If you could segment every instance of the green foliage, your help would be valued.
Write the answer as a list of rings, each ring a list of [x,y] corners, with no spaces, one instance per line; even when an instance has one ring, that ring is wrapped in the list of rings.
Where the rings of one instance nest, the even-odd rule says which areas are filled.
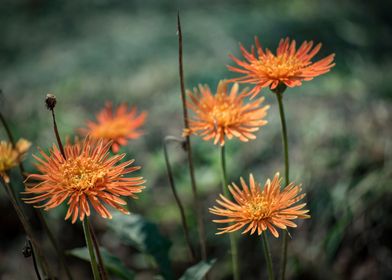
[[[172,243],[160,233],[156,224],[148,221],[140,215],[133,214],[129,216],[125,216],[125,215],[117,213],[113,215],[113,219],[109,224],[109,226],[116,235],[127,244],[128,244],[136,248],[142,252],[152,256],[158,265],[161,273],[165,279],[172,279],[174,278],[169,257],[169,249]]]
[[[210,270],[215,263],[217,259],[211,259],[213,260],[206,261],[202,261],[195,265],[187,269],[184,274],[179,280],[200,280],[204,278],[204,277]]]
[[[121,279],[128,280],[133,280],[135,275],[134,272],[125,267],[125,265],[115,256],[109,253],[106,249],[101,247],[100,249],[105,266],[109,273]],[[68,254],[81,259],[89,262],[90,258],[87,247],[82,247],[80,248],[76,248],[72,250],[69,251]]]

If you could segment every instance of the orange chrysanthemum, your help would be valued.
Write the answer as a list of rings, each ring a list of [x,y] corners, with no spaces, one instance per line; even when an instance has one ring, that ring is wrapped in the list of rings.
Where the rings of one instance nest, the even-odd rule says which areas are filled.
[[[241,178],[242,191],[235,183],[228,187],[235,201],[233,202],[222,195],[217,201],[223,208],[216,207],[210,208],[210,212],[216,215],[226,217],[220,220],[213,220],[217,223],[231,223],[227,226],[219,229],[221,231],[216,234],[221,234],[236,231],[246,226],[243,234],[249,232],[252,234],[256,232],[260,235],[264,231],[268,230],[276,237],[280,237],[276,228],[284,229],[297,226],[291,221],[298,218],[302,219],[309,218],[308,211],[303,209],[307,203],[293,205],[303,198],[306,194],[300,194],[302,186],[291,183],[282,190],[280,188],[282,180],[277,172],[272,182],[268,179],[262,190],[259,183],[255,182],[252,173],[250,176],[250,187],[248,187],[245,181]]]
[[[321,43],[317,44],[313,49],[313,42],[304,41],[297,51],[296,48],[296,42],[287,38],[285,40],[281,39],[275,56],[268,48],[264,52],[257,37],[255,37],[257,55],[254,46],[251,47],[251,52],[249,52],[240,44],[241,51],[246,61],[242,61],[231,55],[230,56],[239,67],[228,66],[229,70],[243,74],[245,76],[232,79],[231,81],[237,81],[243,83],[255,84],[255,86],[249,93],[254,97],[263,87],[269,87],[273,90],[281,83],[289,87],[301,86],[302,82],[311,80],[315,77],[328,72],[335,64],[333,62],[335,54],[332,54],[316,62],[312,62],[312,58],[317,54],[321,47]]]
[[[28,149],[30,148],[31,144],[30,142],[22,138],[22,139],[18,140],[14,148],[11,142],[3,141],[0,142],[0,177],[2,177],[5,182],[9,183],[9,176],[7,175],[7,171],[16,166],[21,162]]]
[[[43,174],[30,174],[27,180],[36,180],[40,182],[30,187],[27,187],[25,193],[34,196],[29,198],[24,199],[26,203],[35,204],[43,202],[43,204],[35,207],[43,207],[45,211],[54,208],[58,206],[67,200],[68,208],[65,219],[72,218],[72,223],[75,223],[78,217],[82,221],[84,217],[90,215],[90,205],[104,218],[111,218],[112,216],[104,204],[108,205],[116,209],[125,214],[130,214],[123,206],[127,203],[119,196],[127,196],[136,198],[136,193],[140,193],[144,187],[144,181],[142,177],[125,177],[124,175],[129,174],[141,168],[137,166],[130,167],[134,160],[119,163],[125,156],[125,154],[110,156],[109,151],[111,142],[104,143],[103,140],[96,141],[92,139],[87,138],[83,141],[78,141],[74,144],[67,144],[64,148],[66,159],[65,159],[55,144],[48,155],[40,150],[43,159],[34,156],[39,163],[36,168]]]
[[[228,93],[227,81],[220,81],[218,85],[216,94],[212,95],[210,88],[207,86],[199,85],[199,89],[194,88],[194,92],[188,91],[188,95],[191,101],[187,103],[187,107],[193,111],[195,116],[189,120],[189,129],[184,130],[184,135],[194,134],[200,136],[205,140],[214,139],[214,145],[218,143],[223,146],[225,142],[225,136],[229,139],[236,137],[245,142],[257,138],[253,133],[259,130],[260,127],[268,123],[264,118],[270,106],[261,106],[265,98],[261,98],[253,102],[245,103],[244,99],[248,92],[245,90],[238,94],[239,87],[236,82]]]
[[[87,128],[80,129],[81,133],[95,139],[104,139],[112,142],[112,149],[115,153],[119,151],[120,147],[126,145],[129,139],[136,139],[142,135],[142,132],[138,130],[144,123],[147,116],[147,112],[143,112],[137,116],[137,111],[136,107],[132,107],[129,111],[127,104],[121,104],[113,113],[113,107],[111,102],[107,102],[104,109],[96,115],[97,122],[89,121],[87,123]]]

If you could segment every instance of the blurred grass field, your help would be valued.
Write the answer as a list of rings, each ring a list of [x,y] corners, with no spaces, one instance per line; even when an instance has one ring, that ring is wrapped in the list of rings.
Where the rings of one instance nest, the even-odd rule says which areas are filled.
[[[165,135],[181,136],[182,112],[179,88],[176,27],[177,7],[181,12],[184,41],[184,63],[187,89],[204,82],[215,88],[219,79],[234,77],[225,67],[231,62],[227,54],[239,55],[239,41],[248,47],[256,34],[264,46],[274,50],[280,38],[288,36],[298,41],[311,40],[324,43],[319,57],[336,52],[336,65],[331,72],[284,93],[289,134],[292,179],[304,185],[312,218],[301,223],[291,234],[289,269],[290,279],[388,279],[392,273],[392,244],[389,237],[392,232],[391,154],[392,118],[392,27],[389,15],[392,2],[299,0],[287,1],[128,1],[86,1],[4,0],[0,5],[0,86],[2,93],[0,108],[9,121],[15,136],[32,140],[36,154],[36,146],[47,148],[55,141],[50,124],[50,115],[44,106],[44,97],[49,91],[57,96],[58,102],[56,109],[59,128],[63,138],[70,136],[110,100],[117,104],[125,101],[149,113],[144,136],[123,149],[143,167],[141,173],[149,182],[139,201],[132,202],[131,209],[158,224],[161,232],[172,240],[170,255],[177,276],[188,266],[179,215],[169,188],[162,152],[162,140]],[[263,93],[271,107],[268,117],[269,124],[257,132],[257,140],[246,144],[235,141],[228,144],[228,176],[232,182],[251,172],[262,182],[283,169],[278,108],[273,95],[266,89]],[[216,229],[207,210],[213,203],[220,189],[218,158],[218,148],[211,143],[193,139],[197,179],[204,203],[210,255],[219,259],[211,274],[213,279],[230,279],[226,238],[214,236]],[[22,233],[4,193],[0,191],[0,241],[0,279],[31,279],[29,271],[17,268],[27,263],[20,253]],[[105,229],[105,221],[97,220],[102,244],[140,274],[137,279],[152,279],[146,258],[119,245]],[[260,240],[256,237],[243,237],[240,242],[243,279],[260,279],[265,269]],[[195,226],[191,193],[184,152],[174,145],[171,150],[178,188],[187,206],[187,215]],[[62,221],[64,212],[57,210],[47,214],[64,247],[69,249],[84,245],[81,229]],[[88,266],[70,258],[77,279],[88,279]],[[279,240],[271,240],[273,255],[278,263],[280,244]],[[30,172],[34,169],[30,155],[25,162]],[[197,242],[195,230],[191,236]],[[6,137],[1,130],[1,140]]]

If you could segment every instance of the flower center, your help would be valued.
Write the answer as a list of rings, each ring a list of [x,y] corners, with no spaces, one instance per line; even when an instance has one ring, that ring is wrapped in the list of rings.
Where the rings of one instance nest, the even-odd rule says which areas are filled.
[[[271,55],[266,56],[268,57],[260,58],[256,62],[252,63],[258,73],[259,72],[262,76],[268,76],[269,78],[276,79],[286,78],[298,75],[300,72],[306,65],[301,61],[294,56],[286,54],[282,54],[277,56]]]
[[[253,198],[251,198],[253,199],[246,204],[245,205],[245,211],[250,219],[253,220],[261,220],[269,216],[269,210],[267,206],[267,202],[265,200],[262,196],[258,196]]]
[[[107,122],[101,124],[94,129],[91,133],[93,137],[98,138],[112,139],[116,138],[120,136],[125,136],[128,134],[129,130],[129,125],[128,120],[124,119],[112,119],[114,120],[106,121]]]
[[[79,156],[79,157],[69,159],[60,167],[64,181],[63,181],[66,188],[74,189],[82,191],[88,190],[102,184],[104,180],[107,173],[101,165],[95,162],[90,158],[83,157]]]
[[[224,127],[228,126],[234,123],[239,117],[239,113],[238,106],[237,106],[228,100],[227,95],[223,94],[216,97],[216,101],[215,105],[212,109],[210,115],[210,117],[215,124],[219,126]]]
[[[13,151],[11,147],[4,147],[0,146],[0,171],[4,171],[9,169],[16,165],[17,155],[18,154],[14,151]]]

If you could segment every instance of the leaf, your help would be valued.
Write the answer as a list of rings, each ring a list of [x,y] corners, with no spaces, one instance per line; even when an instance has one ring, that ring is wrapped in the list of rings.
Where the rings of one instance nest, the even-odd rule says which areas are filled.
[[[113,275],[118,277],[121,279],[127,280],[134,279],[135,273],[131,271],[124,265],[120,259],[110,253],[104,248],[100,247],[100,251],[102,255],[103,261],[108,272]],[[90,262],[90,258],[89,253],[87,247],[80,248],[76,248],[71,250],[67,252],[68,254],[89,262]]]
[[[213,260],[206,261],[202,261],[195,265],[187,269],[184,274],[179,280],[200,280],[204,278],[204,277],[210,270],[215,263],[217,259],[211,259]]]
[[[125,242],[136,248],[142,252],[152,256],[158,265],[162,276],[166,279],[172,279],[174,278],[169,257],[169,249],[172,243],[160,233],[156,224],[148,221],[140,215],[133,214],[128,216],[117,213],[115,213],[112,220],[108,224],[111,229]]]

